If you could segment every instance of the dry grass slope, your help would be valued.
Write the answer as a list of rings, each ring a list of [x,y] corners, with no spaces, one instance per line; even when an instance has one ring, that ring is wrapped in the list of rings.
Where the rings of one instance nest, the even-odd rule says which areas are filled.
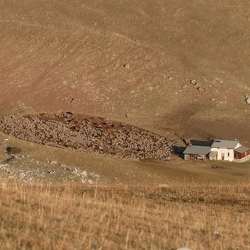
[[[15,180],[11,181],[2,181],[0,188],[1,206],[0,244],[2,248],[7,249],[148,249],[175,249],[182,246],[189,247],[194,250],[211,249],[248,249],[250,245],[250,222],[249,218],[250,210],[250,183],[239,183],[235,185],[213,185],[205,184],[201,185],[182,183],[184,184],[173,184],[163,187],[130,187],[126,186],[96,187],[89,187],[80,185],[45,184],[28,185]]]

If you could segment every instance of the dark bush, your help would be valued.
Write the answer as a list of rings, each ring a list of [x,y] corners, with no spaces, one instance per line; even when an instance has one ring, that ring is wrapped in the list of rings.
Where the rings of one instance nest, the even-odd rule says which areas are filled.
[[[7,147],[6,150],[8,154],[17,154],[22,152],[22,150],[20,148],[16,147]]]

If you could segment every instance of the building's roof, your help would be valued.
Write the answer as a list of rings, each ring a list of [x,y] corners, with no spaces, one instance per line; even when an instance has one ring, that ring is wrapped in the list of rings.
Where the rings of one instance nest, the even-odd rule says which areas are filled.
[[[225,140],[215,139],[213,144],[210,146],[213,148],[223,148],[234,149],[236,147],[239,142],[240,141],[234,140]]]
[[[199,146],[191,145],[187,147],[183,153],[186,154],[194,154],[207,155],[210,151],[211,148],[208,146]]]
[[[201,146],[210,146],[211,148],[211,144],[212,145],[214,141],[209,140],[211,141],[204,141],[196,140],[192,140],[190,141],[192,145]]]
[[[243,153],[249,150],[250,150],[249,148],[244,146],[241,146],[233,150],[240,153]]]

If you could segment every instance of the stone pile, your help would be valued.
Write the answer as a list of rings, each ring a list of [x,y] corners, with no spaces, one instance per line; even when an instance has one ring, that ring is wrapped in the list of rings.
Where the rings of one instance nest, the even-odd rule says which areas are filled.
[[[65,181],[71,181],[79,182],[87,184],[102,184],[106,183],[102,180],[100,175],[89,171],[80,169],[75,167],[58,164],[56,161],[41,162],[36,161],[33,159],[28,158],[23,155],[13,156],[7,159],[0,163],[0,181],[7,178],[12,179],[16,178],[21,179],[25,182],[31,183],[43,180],[47,180],[47,181],[55,179]],[[40,163],[43,165],[43,169],[39,168],[38,165]],[[27,166],[33,166],[28,168]],[[34,168],[35,165],[38,168]]]
[[[87,151],[99,153],[110,156],[115,156],[120,158],[138,160],[148,158],[159,158],[165,160],[169,159],[171,152],[172,143],[166,138],[140,128],[122,123],[116,122],[99,117],[84,116],[68,112],[57,114],[23,115],[10,115],[5,117],[0,120],[0,131],[18,138],[38,143],[56,147],[67,148],[79,151]]]

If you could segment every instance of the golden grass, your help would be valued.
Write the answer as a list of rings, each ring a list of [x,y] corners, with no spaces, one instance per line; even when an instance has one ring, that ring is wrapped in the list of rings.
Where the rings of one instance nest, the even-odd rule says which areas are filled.
[[[247,249],[250,245],[250,222],[249,217],[250,213],[250,183],[242,183],[231,185],[223,185],[205,184],[201,185],[184,183],[180,184],[173,183],[168,186],[160,187],[99,186],[94,187],[72,184],[25,184],[16,180],[11,181],[7,180],[1,183],[0,190],[0,208],[1,213],[0,242],[2,249],[176,249],[183,246],[193,249]]]

